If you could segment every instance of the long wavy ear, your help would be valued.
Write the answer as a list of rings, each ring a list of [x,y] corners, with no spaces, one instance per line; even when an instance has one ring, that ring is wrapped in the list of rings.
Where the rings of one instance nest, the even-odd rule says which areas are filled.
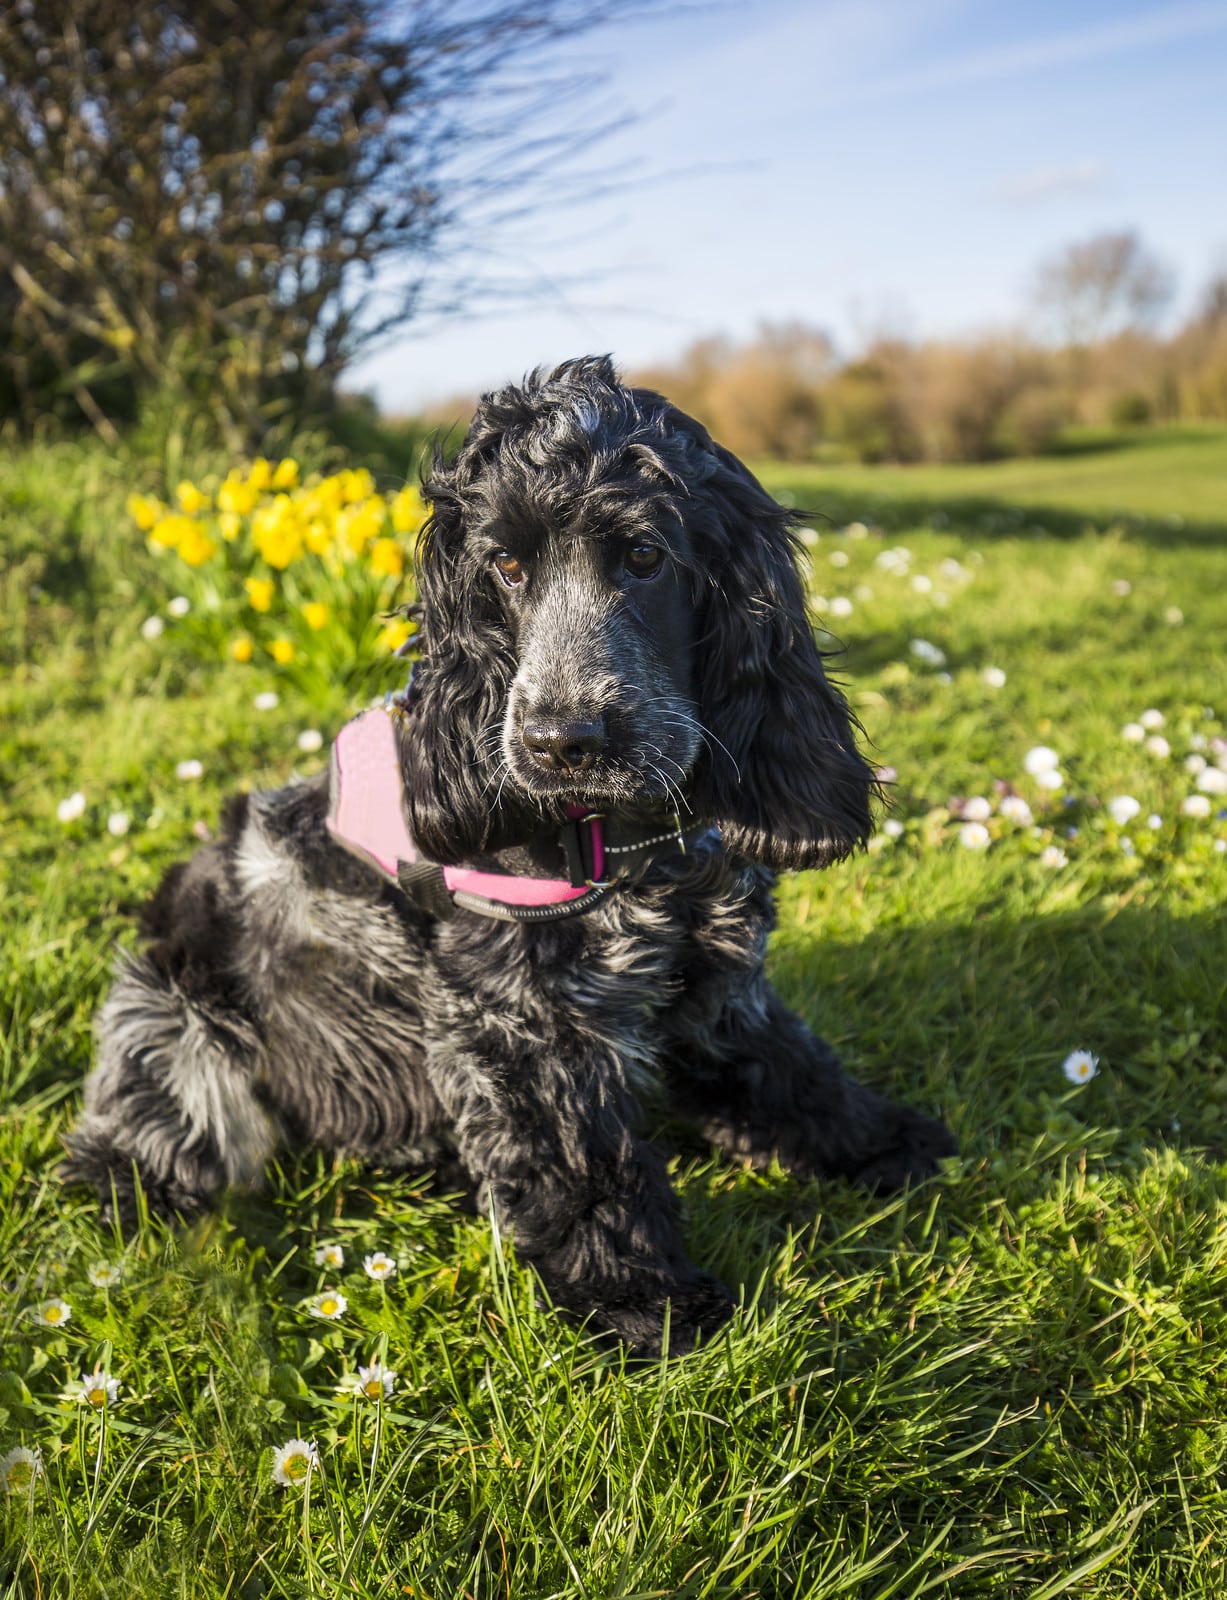
[[[855,745],[855,724],[843,695],[828,681],[814,639],[797,570],[793,533],[794,515],[774,501],[736,457],[712,442],[687,418],[691,463],[699,463],[701,509],[695,531],[701,584],[697,679],[700,713],[709,737],[695,781],[699,811],[718,824],[728,847],[777,869],[826,866],[865,842],[871,828],[870,799],[875,789],[874,775]]]
[[[453,864],[496,843],[498,834],[492,779],[500,757],[498,735],[514,669],[512,644],[501,611],[489,585],[465,565],[463,492],[473,470],[473,452],[466,447],[450,467],[437,458],[424,491],[433,508],[419,540],[416,563],[423,655],[415,671],[399,739],[410,832],[428,858]]]

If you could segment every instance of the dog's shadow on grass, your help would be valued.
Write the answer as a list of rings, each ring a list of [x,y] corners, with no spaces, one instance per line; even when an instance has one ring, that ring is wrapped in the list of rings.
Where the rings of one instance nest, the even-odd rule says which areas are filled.
[[[790,918],[787,902],[769,968],[783,996],[840,1049],[851,1071],[890,1096],[947,1118],[962,1154],[942,1178],[892,1202],[836,1180],[802,1183],[778,1171],[758,1174],[714,1154],[699,1135],[658,1106],[649,1107],[648,1132],[673,1166],[687,1215],[686,1234],[695,1258],[752,1296],[793,1241],[822,1269],[822,1239],[873,1226],[882,1246],[907,1250],[908,1229],[936,1208],[967,1227],[995,1194],[1056,1174],[1072,1153],[1126,1172],[1139,1169],[1159,1146],[1172,1145],[1191,1166],[1222,1161],[1227,1140],[1227,922],[1210,910],[1183,916],[1137,904],[1016,917],[997,912],[964,922],[880,929],[860,939],[833,939]],[[305,1155],[283,1161],[264,1195],[229,1197],[225,1223],[271,1263],[296,1250],[285,1276],[287,1290],[308,1295],[317,1286],[312,1247],[326,1237],[366,1241],[349,1247],[351,1269],[360,1263],[362,1248],[407,1251],[479,1280],[489,1240],[482,1220],[455,1200],[456,1185]],[[1080,1088],[1064,1078],[1064,1058],[1080,1046],[1099,1056],[1098,1073]],[[953,1183],[962,1196],[935,1192]]]

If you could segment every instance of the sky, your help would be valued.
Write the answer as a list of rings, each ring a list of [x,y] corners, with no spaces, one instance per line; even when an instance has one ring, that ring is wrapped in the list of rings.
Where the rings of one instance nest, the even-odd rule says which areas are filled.
[[[523,292],[478,314],[414,324],[349,374],[348,387],[374,392],[385,410],[399,414],[455,395],[476,393],[572,355],[610,351],[626,370],[667,362],[700,336],[752,337],[759,323],[799,321],[827,331],[846,355],[878,332],[944,337],[1021,324],[1038,260],[1102,230],[1135,229],[1176,274],[1171,320],[1188,312],[1212,273],[1227,270],[1227,1],[1031,0],[1026,5],[990,0],[721,0],[709,5],[681,5],[589,38],[581,54],[607,81],[591,107],[594,121],[620,107],[631,121],[585,160],[617,175],[583,202],[561,183],[559,202],[479,240],[488,270],[523,284]]]

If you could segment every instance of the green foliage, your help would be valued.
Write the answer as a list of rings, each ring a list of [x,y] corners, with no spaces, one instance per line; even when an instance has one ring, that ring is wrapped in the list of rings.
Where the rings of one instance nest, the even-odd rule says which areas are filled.
[[[304,1156],[184,1234],[146,1225],[128,1245],[99,1228],[93,1200],[59,1190],[52,1168],[90,1056],[90,1020],[133,908],[214,819],[223,792],[319,769],[294,747],[311,705],[291,683],[274,712],[252,711],[252,678],[200,653],[174,619],[150,642],[139,624],[166,599],[159,562],[123,511],[133,469],[83,446],[32,451],[0,462],[0,855],[8,913],[0,940],[0,1453],[37,1448],[44,1474],[3,1501],[0,1595],[19,1597],[567,1596],[921,1600],[922,1596],[1218,1598],[1227,1590],[1227,930],[1227,819],[1184,817],[1186,749],[1223,734],[1227,432],[1156,430],[1116,449],[970,469],[767,469],[771,486],[815,511],[811,586],[848,646],[839,663],[879,759],[897,768],[891,816],[903,829],[854,862],[785,882],[770,967],[782,991],[868,1081],[950,1119],[963,1153],[932,1186],[892,1201],[718,1163],[680,1126],[658,1126],[684,1197],[694,1258],[745,1289],[732,1329],[697,1354],[632,1369],[536,1303],[533,1278],[494,1229],[404,1179]],[[294,1438],[317,1443],[320,1464],[299,1487],[274,1482],[274,1451]],[[962,846],[958,799],[990,797],[987,849]],[[1043,791],[1022,761],[1041,742],[1059,752],[1066,789]],[[1164,713],[1165,758],[1120,735],[1147,707]],[[397,1375],[384,1399],[355,1396],[354,1375],[377,1360]],[[1099,1055],[1098,1075],[1077,1088],[1061,1064],[1080,1045]],[[121,1385],[104,1410],[74,1397],[97,1369]],[[1002,816],[996,779],[1028,801],[1031,827]],[[382,1248],[400,1264],[385,1283],[367,1278],[362,1257]],[[52,1328],[25,1313],[56,1295],[72,1313]],[[310,1311],[325,1286],[349,1302],[335,1322]],[[1104,802],[1127,793],[1143,808],[1125,828]],[[97,1262],[122,1268],[118,1285],[90,1282]],[[84,811],[61,823],[56,805],[78,790]],[[319,1247],[340,1244],[345,1265],[315,1264]],[[909,648],[918,638],[946,656],[940,668]],[[203,762],[200,781],[173,776],[186,757]]]

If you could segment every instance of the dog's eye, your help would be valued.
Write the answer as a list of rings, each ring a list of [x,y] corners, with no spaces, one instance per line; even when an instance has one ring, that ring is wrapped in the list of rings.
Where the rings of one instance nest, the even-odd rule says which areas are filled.
[[[525,575],[522,564],[519,559],[505,551],[499,551],[493,558],[493,563],[504,583],[510,587],[519,586],[524,580]]]
[[[647,543],[641,543],[627,548],[624,558],[624,564],[627,571],[637,578],[648,578],[654,575],[661,567],[665,555],[659,546]]]

